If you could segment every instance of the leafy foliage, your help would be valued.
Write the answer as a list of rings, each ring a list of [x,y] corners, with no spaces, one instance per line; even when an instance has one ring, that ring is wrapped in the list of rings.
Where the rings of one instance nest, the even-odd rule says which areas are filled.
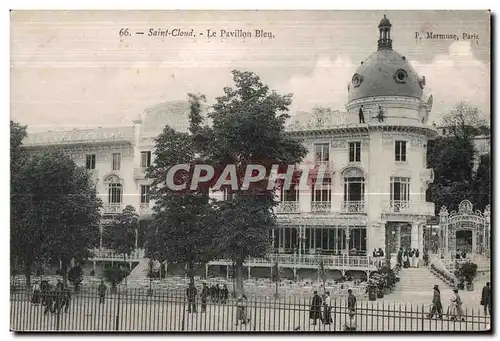
[[[153,218],[147,232],[147,256],[156,260],[187,264],[189,276],[194,283],[194,264],[208,262],[216,257],[215,248],[215,228],[216,216],[209,199],[207,185],[190,189],[194,165],[209,163],[203,156],[203,136],[199,134],[206,128],[202,127],[203,118],[200,112],[202,96],[190,95],[191,108],[190,121],[190,128],[191,134],[178,132],[167,126],[156,140],[154,161],[147,171],[148,177],[152,179],[150,196],[155,201]],[[166,184],[168,172],[173,166],[186,163],[190,167],[189,171],[176,171],[173,181],[175,185],[187,184],[187,189],[180,191],[175,191]]]
[[[69,282],[71,282],[75,288],[75,291],[78,291],[80,283],[83,281],[83,272],[80,266],[78,265],[77,265],[73,267],[68,271],[68,278]]]
[[[457,104],[454,110],[451,111],[443,116],[443,122],[445,127],[450,130],[454,137],[460,140],[470,141],[477,135],[484,131],[484,129],[488,124],[485,119],[481,118],[480,115],[479,109],[470,105],[471,104],[464,101]]]
[[[139,217],[135,209],[132,205],[127,205],[120,214],[115,217],[112,223],[103,230],[103,244],[107,247],[113,250],[118,254],[123,254],[125,261],[125,256],[129,256],[134,249],[136,236],[139,226]]]
[[[89,257],[91,249],[97,244],[101,202],[86,170],[76,166],[72,159],[54,150],[50,149],[41,154],[26,156],[25,161],[18,165],[19,169],[12,180],[11,197],[11,253],[21,261],[27,276],[35,263],[44,259],[50,259],[54,262],[62,261],[63,267],[63,275],[66,275],[66,268],[70,263],[71,259],[81,260]]]
[[[455,272],[456,277],[461,281],[465,281],[468,283],[472,283],[475,278],[477,274],[477,268],[478,268],[477,264],[470,262],[465,262],[461,264],[460,264],[458,268]]]
[[[264,85],[258,76],[250,72],[233,71],[234,88],[224,87],[224,95],[218,98],[209,116],[213,121],[212,142],[209,146],[210,156],[214,163],[224,167],[229,164],[235,165],[238,179],[238,189],[226,189],[231,194],[230,200],[220,203],[218,210],[222,213],[219,225],[221,253],[235,262],[236,268],[237,290],[242,291],[242,265],[246,257],[263,257],[268,249],[269,242],[268,233],[269,229],[276,228],[276,218],[271,208],[275,205],[273,190],[268,190],[266,180],[254,183],[245,191],[241,190],[247,165],[255,164],[264,166],[268,175],[274,163],[285,166],[299,163],[307,152],[300,142],[285,135],[285,123],[289,116],[287,112],[291,102],[291,95],[281,96]]]
[[[112,284],[112,288],[116,288],[117,284],[118,284],[130,274],[129,270],[123,267],[113,266],[114,267],[109,267],[104,269],[104,276],[107,281]]]
[[[480,161],[478,169],[476,173],[475,178],[473,184],[473,192],[472,196],[474,199],[474,204],[476,209],[483,211],[487,205],[491,205],[491,193],[492,189],[491,184],[491,154],[489,153],[486,155],[482,155]]]

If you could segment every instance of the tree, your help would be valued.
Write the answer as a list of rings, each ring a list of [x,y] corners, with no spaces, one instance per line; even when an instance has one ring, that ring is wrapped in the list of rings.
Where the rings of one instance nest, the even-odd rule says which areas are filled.
[[[462,101],[456,105],[455,109],[443,116],[443,124],[457,139],[470,141],[483,130],[487,124],[486,120],[479,116],[479,109],[470,105],[469,103]]]
[[[54,262],[61,262],[63,276],[66,276],[66,270],[72,259],[81,260],[88,258],[98,241],[98,237],[101,201],[97,196],[95,187],[92,183],[89,175],[85,169],[77,166],[71,158],[56,151],[49,150],[39,156],[30,155],[20,168],[12,184],[11,201],[11,253],[21,261],[28,284],[30,284],[30,273],[35,262],[43,259],[50,259]]]
[[[104,231],[107,237],[103,239],[105,246],[113,250],[118,254],[123,254],[124,260],[126,263],[126,257],[130,255],[135,248],[135,242],[136,236],[139,226],[139,217],[133,205],[127,205],[120,214],[116,215],[112,222]]]
[[[242,269],[245,259],[249,257],[264,257],[268,248],[269,242],[268,231],[278,225],[272,208],[276,205],[274,190],[268,190],[266,180],[254,183],[246,190],[241,189],[247,165],[259,165],[264,166],[268,175],[273,164],[277,164],[285,166],[299,163],[308,151],[300,143],[285,134],[285,123],[289,116],[287,112],[291,102],[291,95],[279,95],[261,82],[259,77],[251,72],[241,72],[236,70],[232,72],[235,86],[224,88],[224,95],[218,98],[209,115],[213,122],[211,136],[205,139],[213,141],[208,146],[211,160],[222,167],[235,164],[238,184],[238,189],[225,189],[230,193],[229,200],[219,203],[219,217],[220,245],[222,254],[234,261],[236,269],[236,288],[239,293],[243,293]]]
[[[209,185],[199,186],[193,189],[189,188],[193,174],[193,165],[210,163],[205,157],[205,138],[210,137],[209,128],[202,127],[203,119],[201,112],[203,96],[189,94],[191,109],[190,118],[190,133],[181,133],[167,126],[155,141],[155,156],[153,164],[147,169],[147,175],[152,181],[150,196],[155,201],[153,217],[147,233],[147,257],[162,261],[187,264],[187,272],[190,282],[194,285],[194,270],[195,264],[203,264],[215,258],[215,228],[216,214],[209,199],[208,190]],[[180,171],[175,173],[174,184],[181,184],[185,183],[189,186],[185,190],[177,191],[166,185],[167,173],[174,165],[187,164],[191,166],[190,171]]]
[[[72,283],[75,289],[75,291],[79,291],[79,286],[80,284],[83,280],[83,272],[79,264],[70,269],[68,272],[68,281]]]
[[[456,210],[461,201],[470,197],[472,191],[473,179],[473,170],[474,147],[471,141],[457,138],[453,135],[448,137],[439,137],[428,142],[427,161],[428,167],[434,169],[434,179],[433,183],[429,185],[427,193],[427,200],[435,203],[436,215],[442,206],[446,206],[450,210]]]
[[[474,201],[475,208],[483,211],[487,205],[491,205],[491,157],[489,152],[487,155],[482,155],[480,161],[478,169],[476,173],[474,181],[472,197]]]

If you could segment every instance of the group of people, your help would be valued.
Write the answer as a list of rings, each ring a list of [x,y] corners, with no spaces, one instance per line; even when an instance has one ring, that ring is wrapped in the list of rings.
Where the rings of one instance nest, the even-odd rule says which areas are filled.
[[[456,288],[452,290],[454,294],[451,298],[448,307],[447,315],[450,317],[450,320],[465,321],[465,315],[463,309],[463,302],[458,292],[460,292]],[[432,305],[430,313],[427,317],[431,318],[435,315],[442,320],[443,316],[443,309],[440,290],[438,285],[435,285],[433,289],[433,296]],[[484,308],[485,315],[491,314],[491,293],[490,282],[487,282],[485,286],[482,291],[481,304]]]
[[[323,324],[328,325],[333,322],[331,313],[332,309],[330,293],[331,292],[327,291],[322,298],[317,291],[314,291],[310,309],[309,318],[313,321],[313,325],[317,325],[317,320],[320,320]],[[346,330],[350,330],[355,329],[355,323],[354,319],[356,303],[356,298],[351,289],[348,289],[348,299],[347,297],[348,305],[349,323],[345,327]]]
[[[377,118],[379,123],[382,123],[384,120],[384,110],[380,104],[378,107],[378,114],[373,118]],[[365,123],[364,114],[364,109],[362,104],[359,110],[359,123]]]
[[[400,267],[407,268],[411,267],[416,268],[420,267],[419,266],[420,253],[419,249],[410,249],[408,250],[401,247],[398,252],[397,257],[397,262]]]
[[[373,264],[379,267],[383,264],[384,260],[384,252],[380,247],[378,250],[376,249],[373,250],[373,255],[372,253],[373,260]]]
[[[69,309],[71,300],[71,292],[67,283],[63,283],[60,278],[55,286],[47,281],[35,282],[32,288],[32,294],[31,305],[40,305],[45,306],[44,313],[45,315],[49,313],[56,314],[60,313],[63,309],[67,313]]]
[[[229,291],[225,283],[221,288],[221,284],[217,284],[217,286],[213,285],[209,288],[204,282],[200,296],[201,300],[201,311],[202,313],[206,312],[207,301],[210,297],[211,302],[225,304],[228,300],[229,295]],[[188,313],[197,313],[196,296],[197,298],[197,290],[193,283],[191,282],[186,290],[186,295],[188,299]]]

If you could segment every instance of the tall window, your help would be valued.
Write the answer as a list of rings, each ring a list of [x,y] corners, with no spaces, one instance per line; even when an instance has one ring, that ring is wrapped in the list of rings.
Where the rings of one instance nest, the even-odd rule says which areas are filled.
[[[323,143],[319,144],[315,144],[314,146],[315,154],[315,162],[325,162],[329,161],[329,150],[330,148],[329,143]]]
[[[122,189],[122,185],[119,183],[110,183],[108,189],[109,187],[109,203],[121,203],[122,201],[122,194],[123,190]]]
[[[280,194],[280,200],[283,201],[292,201],[294,202],[299,201],[299,193],[298,189],[291,189],[286,190],[282,188],[281,187]]]
[[[406,141],[395,141],[395,161],[399,161],[404,162],[406,161]]]
[[[410,198],[410,178],[400,177],[391,177],[391,183],[390,194],[391,198],[390,198],[392,202],[397,201],[402,201],[409,202]]]
[[[322,184],[315,184],[313,193],[312,194],[312,201],[315,202],[330,202],[331,200],[331,178],[324,178]]]
[[[350,142],[349,145],[349,162],[360,162],[361,160],[361,142]]]
[[[96,165],[96,155],[94,154],[90,154],[86,155],[86,169],[91,170],[95,169]]]
[[[120,170],[121,160],[121,154],[119,153],[113,153],[112,156],[112,170]]]
[[[365,180],[362,171],[356,168],[352,168],[343,173],[344,187],[344,202],[357,202],[364,201]]]
[[[150,200],[149,197],[150,186],[148,185],[141,185],[141,203],[149,203]]]
[[[144,169],[150,166],[151,162],[151,151],[144,151],[142,152],[141,153],[141,168]]]

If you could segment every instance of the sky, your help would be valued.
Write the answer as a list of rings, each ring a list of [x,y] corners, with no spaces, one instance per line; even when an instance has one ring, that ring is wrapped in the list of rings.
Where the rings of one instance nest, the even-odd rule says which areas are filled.
[[[482,11],[161,11],[12,11],[11,19],[11,119],[27,124],[29,131],[107,126],[130,125],[145,109],[166,101],[186,100],[188,92],[205,93],[210,103],[223,93],[223,88],[232,84],[231,69],[254,71],[271,88],[282,94],[292,93],[294,98],[291,113],[310,110],[317,105],[343,111],[347,100],[347,86],[358,65],[377,49],[378,23],[385,13],[392,22],[393,48],[408,59],[419,74],[426,77],[426,95],[433,95],[434,103],[429,122],[439,123],[442,114],[448,112],[461,100],[479,108],[484,117],[490,116],[490,13]],[[274,38],[207,38],[207,29],[219,35],[222,29],[229,31],[239,30],[248,31],[262,30],[273,33]],[[149,37],[150,29],[193,31],[196,37]],[[416,31],[425,36],[426,32],[438,34],[456,34],[460,40],[415,39]],[[479,37],[473,40],[462,39],[464,33],[475,34]],[[120,38],[121,28],[131,31],[131,36]],[[145,35],[135,35],[139,30]]]

